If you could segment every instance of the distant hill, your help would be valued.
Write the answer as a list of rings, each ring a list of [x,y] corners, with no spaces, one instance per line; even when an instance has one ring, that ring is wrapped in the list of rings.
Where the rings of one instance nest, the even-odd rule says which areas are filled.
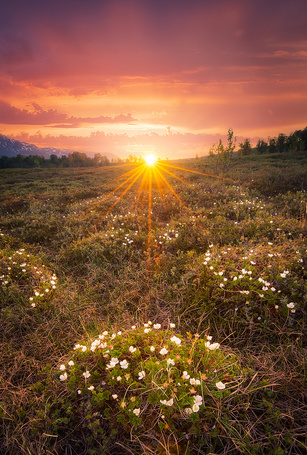
[[[76,150],[64,149],[60,149],[51,147],[47,147],[41,148],[35,145],[24,142],[19,141],[0,134],[0,156],[15,157],[19,154],[24,156],[35,155],[43,156],[49,160],[51,154],[60,157],[64,155],[68,156]],[[105,153],[104,150],[101,154],[106,157],[110,160],[116,160],[119,158],[117,156],[111,153]],[[92,157],[96,154],[93,152],[83,152],[90,157]]]

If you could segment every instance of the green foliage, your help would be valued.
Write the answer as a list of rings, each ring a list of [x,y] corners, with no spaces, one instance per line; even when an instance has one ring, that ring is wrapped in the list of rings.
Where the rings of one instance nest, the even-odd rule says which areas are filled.
[[[1,316],[0,361],[1,365],[0,444],[2,454],[81,453],[120,454],[241,453],[252,454],[305,453],[306,404],[303,399],[306,385],[306,230],[306,154],[294,150],[290,153],[232,156],[223,170],[212,157],[174,163],[173,174],[165,174],[173,191],[163,181],[158,188],[153,179],[151,198],[151,217],[148,216],[149,194],[133,187],[121,198],[125,186],[114,192],[123,174],[133,169],[133,165],[72,169],[9,169],[0,172],[0,276]],[[230,130],[227,144],[220,147],[231,151],[235,138]],[[222,344],[219,349],[210,349],[208,335]],[[155,328],[147,320],[160,321],[162,328]],[[217,172],[223,172],[223,178],[211,178]],[[225,384],[225,390],[215,387],[218,382]],[[169,321],[176,322],[176,332],[169,325]],[[183,168],[203,173],[187,173]],[[186,411],[194,406],[195,412]]]

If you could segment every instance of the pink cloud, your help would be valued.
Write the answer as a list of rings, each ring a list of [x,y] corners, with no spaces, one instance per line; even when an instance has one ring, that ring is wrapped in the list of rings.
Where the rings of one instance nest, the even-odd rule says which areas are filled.
[[[113,117],[108,116],[88,117],[80,117],[68,116],[67,114],[61,113],[54,109],[45,110],[38,104],[34,102],[30,103],[33,110],[31,111],[24,109],[17,108],[0,100],[0,124],[21,125],[51,125],[58,122],[62,122],[67,127],[77,127],[85,123],[129,123],[136,121],[130,113],[126,114],[119,114]]]

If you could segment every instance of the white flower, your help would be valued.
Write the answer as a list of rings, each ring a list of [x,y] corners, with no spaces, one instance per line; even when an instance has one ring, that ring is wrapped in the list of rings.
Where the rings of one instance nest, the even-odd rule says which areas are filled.
[[[144,331],[144,333],[149,333],[151,330],[151,328],[145,328]]]
[[[219,348],[220,346],[220,344],[218,343],[212,343],[211,345],[210,343],[209,349],[211,350],[215,350]]]
[[[88,372],[90,371],[87,371],[83,373],[84,378],[87,379],[92,375]]]
[[[61,364],[59,368],[59,370],[64,371],[66,368],[64,364]]]
[[[287,306],[289,309],[293,309],[295,306],[296,305],[292,302],[291,302],[287,304]]]
[[[132,353],[136,351],[136,348],[132,346],[130,346],[129,349],[130,352]]]
[[[155,347],[153,346],[151,346],[150,349],[151,352],[154,352],[155,351]]]
[[[182,344],[181,343],[181,339],[175,336],[173,336],[170,340],[178,345]]]
[[[120,365],[122,369],[127,369],[129,364],[128,364],[127,360],[124,360],[120,362]]]
[[[168,406],[172,406],[173,404],[173,398],[171,398],[171,399],[167,401],[168,400],[160,400],[160,403],[165,405]]]
[[[212,336],[207,335],[207,340],[210,341],[212,340]]]
[[[114,399],[117,399],[118,397],[118,395],[116,394],[112,394],[112,398]]]
[[[181,377],[183,379],[189,379],[190,377],[190,375],[186,372],[188,371],[183,371],[183,373]]]
[[[66,371],[65,373],[59,376],[59,378],[62,382],[63,381],[67,380],[68,377]]]
[[[194,403],[200,405],[198,406],[202,405],[202,396],[198,395],[197,394],[194,398]]]
[[[69,366],[73,366],[74,364],[74,363],[71,359],[68,363]]]
[[[185,411],[187,415],[193,414],[191,413],[193,412],[191,408],[187,408],[183,411]]]
[[[168,360],[167,358],[167,365],[175,365],[175,361],[173,359],[169,358]]]
[[[146,374],[145,371],[142,371],[138,373],[138,379],[140,380],[144,378]]]
[[[168,352],[168,350],[164,347],[160,350],[160,354],[162,355],[166,355]]]
[[[110,363],[106,366],[109,368],[112,368],[116,366],[119,362],[120,361],[116,358],[111,358],[111,359]]]
[[[220,390],[226,389],[224,388],[226,387],[224,383],[220,381],[221,382],[216,383],[216,387]]]
[[[121,376],[117,376],[116,380],[117,378],[117,381],[121,381],[122,377]]]
[[[133,412],[137,417],[140,413],[140,408],[135,408],[133,411]]]
[[[194,412],[198,412],[199,410],[199,405],[195,403],[194,403],[192,407],[192,411]]]
[[[170,328],[175,328],[175,324],[174,323],[170,323]]]
[[[94,386],[93,385],[89,387],[88,386],[88,390],[93,391],[94,390]]]
[[[153,328],[158,330],[159,329],[161,328],[161,324],[157,323],[158,324],[154,324],[153,327]]]

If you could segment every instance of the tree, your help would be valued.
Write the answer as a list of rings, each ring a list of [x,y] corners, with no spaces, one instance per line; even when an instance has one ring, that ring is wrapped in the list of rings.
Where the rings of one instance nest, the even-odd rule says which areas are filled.
[[[275,138],[269,138],[268,148],[268,152],[271,153],[277,153],[276,140]]]
[[[259,139],[256,146],[257,153],[262,154],[266,153],[268,149],[268,143],[261,139]]]
[[[252,148],[250,142],[251,141],[247,138],[246,137],[245,141],[239,144],[238,155],[244,156],[246,155],[250,155],[252,152]]]
[[[278,153],[282,153],[286,152],[287,146],[286,147],[287,138],[285,134],[281,133],[280,133],[276,141],[276,148]]]
[[[227,147],[225,151],[229,156],[230,157],[232,156],[236,146],[236,142],[237,138],[235,136],[234,138],[234,133],[232,129],[233,128],[229,128],[227,135]]]
[[[223,172],[229,168],[230,162],[232,156],[235,149],[236,138],[234,136],[233,130],[230,128],[227,135],[227,146],[224,146],[220,138],[218,145],[214,144],[209,151],[210,156],[215,156],[217,168]]]

